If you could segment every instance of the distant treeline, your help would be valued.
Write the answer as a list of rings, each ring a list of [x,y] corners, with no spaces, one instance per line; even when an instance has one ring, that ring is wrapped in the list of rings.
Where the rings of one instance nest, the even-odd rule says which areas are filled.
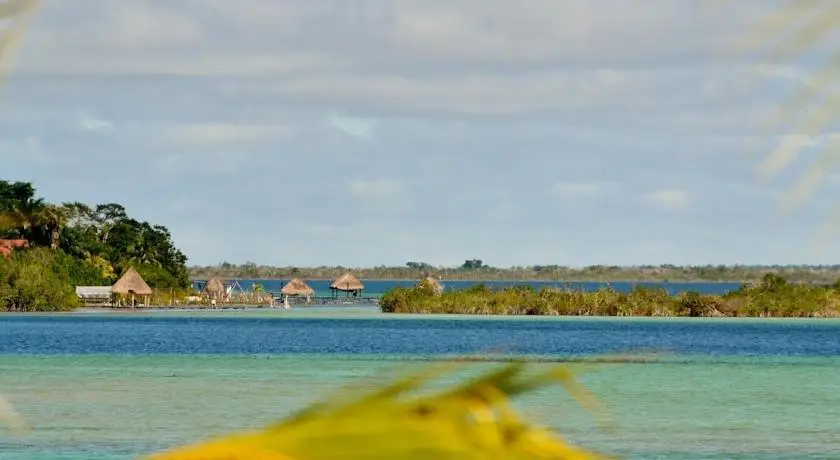
[[[584,316],[734,317],[840,317],[840,283],[829,285],[813,285],[791,283],[776,274],[766,274],[756,285],[744,285],[738,290],[722,295],[711,295],[689,292],[672,295],[662,288],[649,288],[638,286],[626,293],[607,287],[594,292],[549,287],[538,290],[530,286],[516,286],[497,290],[481,284],[463,290],[441,291],[429,283],[419,283],[416,287],[397,287],[384,294],[379,303],[384,313],[437,314],[516,315]]]
[[[213,277],[249,279],[287,279],[297,277],[305,279],[335,279],[348,271],[363,279],[415,279],[426,275],[448,280],[495,280],[596,281],[691,281],[752,282],[760,280],[765,274],[774,273],[794,282],[831,283],[840,278],[840,265],[822,266],[735,266],[713,265],[699,266],[649,265],[629,267],[598,265],[580,268],[551,265],[503,268],[488,266],[478,259],[467,260],[461,267],[437,267],[420,262],[409,262],[404,266],[389,267],[383,266],[366,268],[333,266],[309,267],[281,267],[263,266],[252,263],[237,265],[225,262],[216,266],[192,267],[188,270],[192,279],[207,279]]]

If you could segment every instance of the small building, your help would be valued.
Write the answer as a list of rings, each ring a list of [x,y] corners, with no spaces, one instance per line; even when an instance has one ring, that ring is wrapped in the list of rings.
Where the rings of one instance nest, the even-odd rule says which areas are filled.
[[[284,285],[281,289],[281,293],[286,296],[301,296],[310,297],[314,295],[315,291],[307,283],[300,279],[294,278]]]
[[[29,247],[29,241],[25,239],[0,239],[0,254],[7,257],[11,256],[12,251],[16,249],[27,248]]]
[[[112,286],[77,286],[75,290],[78,297],[85,306],[111,306],[113,295]]]
[[[360,297],[364,287],[363,283],[355,276],[349,273],[346,273],[334,281],[330,286],[331,292],[333,297],[337,297],[339,292],[345,292],[347,296]]]
[[[143,300],[143,305],[148,306],[150,298],[153,293],[153,291],[134,267],[130,267],[111,288],[113,293],[121,297],[118,302],[129,301],[128,305],[135,306],[139,295]]]

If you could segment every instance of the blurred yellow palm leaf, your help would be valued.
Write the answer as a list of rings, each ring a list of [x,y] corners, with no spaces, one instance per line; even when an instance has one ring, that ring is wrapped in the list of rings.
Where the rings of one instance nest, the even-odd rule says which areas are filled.
[[[553,384],[560,384],[588,408],[598,410],[595,400],[575,382],[569,370],[561,366],[553,366],[549,371],[527,374],[525,364],[513,362],[448,391],[423,395],[416,394],[423,384],[441,370],[434,369],[402,379],[370,392],[358,395],[342,394],[343,399],[319,404],[271,427],[255,432],[228,436],[149,457],[149,460],[230,460],[260,459],[273,460],[388,459],[461,459],[522,459],[593,460],[608,458],[573,446],[548,430],[531,425],[514,412],[508,405],[509,398],[534,391]]]

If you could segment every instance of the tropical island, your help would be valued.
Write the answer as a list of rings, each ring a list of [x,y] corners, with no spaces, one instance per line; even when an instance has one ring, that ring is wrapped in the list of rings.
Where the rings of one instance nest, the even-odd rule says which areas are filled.
[[[279,267],[259,265],[250,261],[240,265],[225,262],[212,266],[189,266],[189,278],[196,280],[204,280],[216,277],[231,279],[263,280],[299,278],[313,280],[332,280],[348,272],[355,273],[359,278],[367,280],[397,280],[418,279],[427,275],[446,280],[495,281],[611,282],[757,282],[768,273],[777,274],[792,282],[821,283],[831,283],[840,278],[840,265],[817,265],[729,266],[721,265],[689,266],[661,265],[623,266],[598,265],[577,268],[558,265],[543,265],[512,267],[495,267],[488,265],[481,259],[470,259],[456,267],[441,267],[422,262],[409,261],[404,266],[354,267],[332,266],[310,267]]]
[[[170,233],[166,227],[132,218],[118,202],[92,205],[76,202],[57,204],[48,202],[38,196],[34,186],[27,182],[0,181],[0,298],[0,310],[15,311],[69,311],[80,305],[75,286],[111,286],[117,278],[130,270],[138,272],[151,285],[159,289],[188,291],[191,287],[186,265],[187,257],[174,246]]]
[[[733,316],[840,317],[840,283],[828,284],[838,278],[839,267],[589,267],[578,270],[559,266],[498,268],[487,266],[482,260],[473,259],[456,268],[435,267],[421,262],[409,262],[403,267],[381,267],[351,270],[343,267],[287,268],[260,267],[248,262],[241,266],[224,263],[215,267],[187,268],[187,258],[174,244],[168,228],[132,218],[120,203],[89,205],[80,202],[50,203],[39,197],[32,183],[0,181],[0,311],[69,311],[82,305],[79,288],[100,289],[107,295],[133,293],[145,294],[144,306],[182,305],[190,299],[211,299],[213,308],[231,301],[224,298],[227,285],[222,279],[292,279],[284,285],[280,296],[306,298],[306,306],[314,292],[304,280],[336,278],[330,290],[348,292],[348,302],[362,301],[363,279],[421,279],[414,287],[395,287],[376,300],[384,313],[415,313],[525,315],[636,316]],[[626,293],[607,286],[594,292],[549,286],[540,290],[527,286],[512,286],[492,289],[480,282],[486,280],[610,281],[615,280],[650,280],[743,281],[741,289],[720,296],[688,292],[671,295],[665,289],[638,286]],[[264,292],[256,283],[246,300],[265,307],[274,305],[274,293]],[[474,280],[478,283],[466,289],[444,290],[439,280]],[[204,279],[204,287],[197,289],[192,280]],[[152,293],[167,292],[166,302],[159,294],[149,302]],[[126,285],[143,286],[140,290]],[[118,300],[114,305],[126,305]]]

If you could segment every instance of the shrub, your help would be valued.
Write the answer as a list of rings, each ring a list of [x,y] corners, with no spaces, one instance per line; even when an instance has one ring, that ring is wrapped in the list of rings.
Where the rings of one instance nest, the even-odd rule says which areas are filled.
[[[11,258],[0,261],[0,309],[8,311],[28,312],[41,311],[61,311],[72,310],[78,306],[78,299],[65,267],[55,252],[48,249],[39,248],[30,250],[16,251]]]
[[[743,285],[740,290],[721,295],[706,295],[691,291],[671,296],[665,289],[636,286],[628,293],[622,293],[608,287],[593,292],[549,287],[538,291],[530,286],[515,286],[494,290],[480,284],[458,291],[447,291],[440,295],[434,295],[428,290],[417,288],[397,288],[385,294],[380,304],[384,313],[487,314],[502,315],[565,315],[588,316],[742,316],[757,317],[762,316],[807,317],[840,316],[840,292],[833,286],[812,286],[788,283],[785,279],[774,274],[768,274],[755,286]]]

